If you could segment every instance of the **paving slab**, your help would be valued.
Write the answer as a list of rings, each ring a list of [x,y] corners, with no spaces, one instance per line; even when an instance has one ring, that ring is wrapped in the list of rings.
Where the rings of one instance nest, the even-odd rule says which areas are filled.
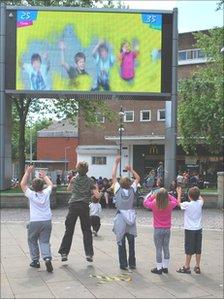
[[[53,218],[53,227],[51,239],[51,247],[53,255],[54,273],[46,273],[45,264],[41,260],[41,269],[34,269],[29,267],[30,260],[27,239],[26,220],[22,214],[21,220],[2,221],[1,226],[1,298],[223,298],[223,231],[221,226],[214,230],[213,225],[203,230],[202,272],[201,276],[193,273],[189,275],[182,275],[176,272],[177,267],[184,265],[184,251],[183,244],[184,236],[183,229],[177,227],[172,229],[170,244],[171,262],[169,269],[169,274],[160,276],[152,274],[149,270],[155,266],[155,247],[153,241],[153,230],[150,224],[138,223],[138,236],[136,240],[136,251],[137,269],[132,271],[123,271],[119,269],[117,247],[112,229],[111,210],[102,220],[102,225],[98,237],[93,237],[94,251],[94,263],[86,262],[83,246],[83,240],[79,221],[76,228],[69,258],[66,263],[62,263],[57,252],[64,232],[64,218]],[[131,281],[112,281],[104,283],[93,275],[115,276],[126,272],[131,277]],[[66,214],[64,209],[59,215]],[[193,258],[192,268],[195,262]]]

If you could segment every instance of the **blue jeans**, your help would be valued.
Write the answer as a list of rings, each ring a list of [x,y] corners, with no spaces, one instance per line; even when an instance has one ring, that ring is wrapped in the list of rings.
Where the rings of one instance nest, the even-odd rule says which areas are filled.
[[[123,238],[122,241],[122,245],[118,245],[118,246],[119,259],[120,267],[125,268],[129,265],[130,267],[134,267],[136,266],[135,249],[135,236],[128,233],[126,233]],[[126,242],[126,238],[127,238],[129,246],[129,254],[128,263],[127,261]]]

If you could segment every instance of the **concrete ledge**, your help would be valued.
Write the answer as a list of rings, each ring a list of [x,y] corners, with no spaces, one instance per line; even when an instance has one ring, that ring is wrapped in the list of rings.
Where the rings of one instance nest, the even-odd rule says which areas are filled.
[[[0,205],[1,208],[28,208],[28,201],[24,195],[23,193],[16,193],[12,194],[8,193],[10,194],[1,194],[1,198]],[[54,189],[51,196],[51,208],[59,207],[63,207],[68,205],[68,201],[71,195],[70,193],[65,192],[61,191],[57,192]],[[207,208],[218,208],[218,193],[202,193],[202,195],[205,199],[205,202],[204,207]]]
[[[0,208],[29,208],[29,204],[28,200],[24,195],[23,193],[9,193],[7,194],[3,192],[1,193],[0,194]],[[55,208],[57,205],[56,192],[56,188],[53,188],[50,199],[51,207],[51,208]]]

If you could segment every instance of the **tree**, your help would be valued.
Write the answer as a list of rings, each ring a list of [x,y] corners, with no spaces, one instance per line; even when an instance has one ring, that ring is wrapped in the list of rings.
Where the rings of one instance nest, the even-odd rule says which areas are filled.
[[[178,113],[178,120],[179,130],[181,138],[180,142],[186,152],[196,153],[197,144],[203,144],[210,152],[222,155],[221,149],[223,145],[223,141],[224,115],[223,111],[224,103],[224,98],[223,89],[224,91],[223,78],[224,74],[223,63],[224,56],[220,51],[223,46],[223,36],[224,32],[223,28],[217,28],[208,31],[208,33],[196,33],[195,37],[197,41],[196,47],[202,49],[208,59],[205,67],[201,67],[194,73],[192,78],[180,81],[179,88],[179,95],[180,99]]]
[[[35,112],[37,113],[51,111],[53,108],[48,105],[42,101],[36,99],[25,97],[17,98],[13,97],[13,107],[12,109],[16,119],[18,118],[18,123],[17,123],[19,135],[18,148],[19,170],[19,177],[21,178],[23,174],[25,166],[25,149],[26,147],[25,132],[27,117],[30,112]],[[97,123],[95,112],[98,111],[107,116],[109,120],[112,116],[112,114],[105,102],[98,100],[95,101],[90,104],[84,100],[79,100],[77,105],[77,101],[74,99],[66,99],[66,101],[62,101],[58,100],[53,101],[54,104],[54,110],[57,114],[60,113],[64,115],[62,116],[69,117],[72,121],[76,116],[79,108],[88,124]],[[99,3],[99,4],[104,2],[100,0],[15,0],[9,1],[5,0],[3,1],[6,5],[49,6],[69,6],[92,7]],[[107,7],[114,6],[110,0],[106,2]],[[16,142],[15,134],[13,134],[13,140]],[[118,2],[118,6],[122,7],[121,6],[120,2]],[[15,155],[15,151],[13,148],[13,152]]]
[[[223,11],[224,4],[224,0],[220,0],[217,4],[217,10],[221,10],[222,9]]]

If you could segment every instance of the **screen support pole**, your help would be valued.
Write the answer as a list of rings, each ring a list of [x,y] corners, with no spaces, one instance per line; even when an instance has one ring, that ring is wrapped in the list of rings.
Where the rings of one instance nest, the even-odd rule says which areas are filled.
[[[11,184],[11,169],[12,171],[11,162],[11,107],[11,103],[10,99],[6,96],[5,91],[5,56],[6,48],[5,50],[6,28],[6,6],[1,3],[0,10],[0,175],[0,190],[3,190],[9,188]]]
[[[176,162],[177,140],[177,84],[178,76],[177,78],[178,58],[178,9],[174,7],[173,14],[173,30],[172,39],[173,47],[172,45],[173,50],[172,55],[172,84],[171,97],[171,101],[166,101],[165,112],[166,119],[165,122],[165,153],[164,182],[167,189],[172,181],[172,180],[176,179]]]

